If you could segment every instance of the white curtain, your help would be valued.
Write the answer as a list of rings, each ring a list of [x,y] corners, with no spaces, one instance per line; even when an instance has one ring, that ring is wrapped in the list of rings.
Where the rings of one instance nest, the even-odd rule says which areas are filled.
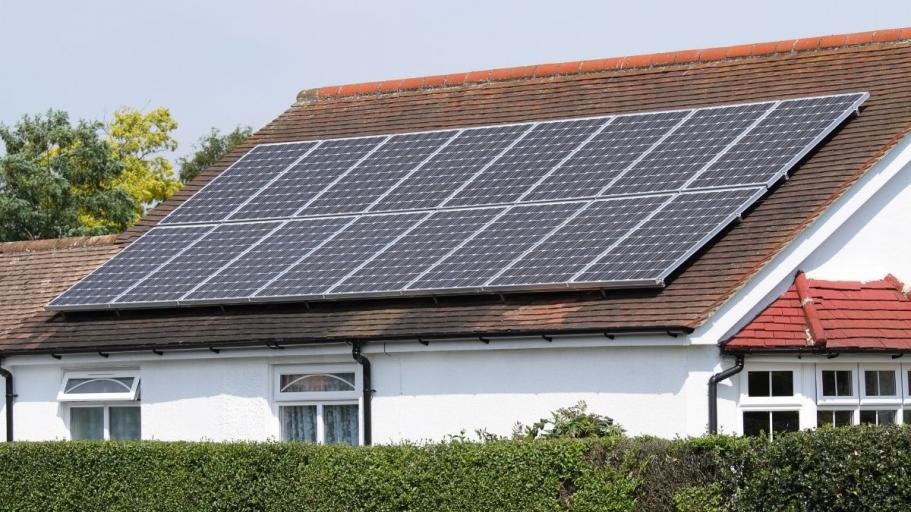
[[[324,405],[323,409],[325,436],[325,441],[327,444],[338,443],[354,445],[358,445],[358,405],[353,404],[349,405]]]
[[[316,442],[316,406],[285,406],[281,407],[281,415],[282,433],[284,441],[293,441]]]

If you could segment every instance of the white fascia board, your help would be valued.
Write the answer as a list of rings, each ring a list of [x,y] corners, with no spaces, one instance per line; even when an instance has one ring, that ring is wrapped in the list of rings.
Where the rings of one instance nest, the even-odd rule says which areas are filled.
[[[58,360],[47,354],[10,356],[3,361],[5,367],[44,365],[57,365],[75,368],[88,366],[99,367],[121,366],[132,363],[219,359],[269,359],[284,363],[287,359],[329,357],[346,361],[351,358],[351,344],[342,342],[302,345],[287,345],[280,350],[257,347],[243,348],[219,348],[219,354],[206,349],[163,350],[163,355],[157,355],[150,350],[130,352],[107,352],[107,358],[95,353],[65,354]],[[567,349],[572,348],[637,347],[683,347],[690,344],[683,333],[675,337],[665,334],[627,334],[617,333],[612,340],[603,335],[562,335],[549,336],[552,342],[542,337],[519,336],[510,338],[495,337],[484,343],[477,338],[469,338],[458,340],[438,340],[430,339],[428,345],[421,344],[417,339],[401,341],[372,341],[364,345],[363,354],[376,355],[399,353],[456,352],[466,351]]]
[[[739,290],[689,336],[693,344],[717,344],[739,331],[790,286],[796,273],[804,262],[852,216],[894,177],[904,170],[911,173],[911,134],[908,134],[879,160],[846,192],[839,198],[770,261]]]

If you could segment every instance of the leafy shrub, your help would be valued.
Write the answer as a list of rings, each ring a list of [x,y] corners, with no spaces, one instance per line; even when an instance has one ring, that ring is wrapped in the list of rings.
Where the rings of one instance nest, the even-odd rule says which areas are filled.
[[[537,439],[553,439],[562,438],[573,439],[596,438],[613,438],[622,436],[624,432],[623,428],[610,417],[587,412],[587,405],[584,401],[580,401],[575,405],[570,407],[558,409],[551,413],[551,418],[543,418],[528,426],[517,423],[514,429],[513,438],[530,440]]]
[[[290,510],[325,511],[677,511],[681,512],[795,510],[809,511],[908,510],[911,496],[911,427],[849,427],[775,436],[775,441],[715,436],[684,440],[621,437],[519,441],[462,442],[368,447],[320,446],[298,443],[32,442],[0,443],[0,510],[31,511],[279,511]]]

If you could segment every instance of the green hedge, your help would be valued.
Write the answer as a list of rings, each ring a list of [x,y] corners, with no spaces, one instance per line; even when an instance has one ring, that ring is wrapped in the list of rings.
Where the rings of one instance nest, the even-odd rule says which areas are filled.
[[[911,503],[911,430],[904,428],[853,427],[779,436],[775,442],[718,437],[671,441],[646,438],[599,440],[497,441],[484,444],[460,442],[421,446],[325,447],[293,443],[119,443],[53,442],[0,444],[0,508],[19,511],[171,511],[241,511],[245,510],[318,511],[366,510],[379,511],[588,511],[677,510],[683,511],[744,510],[908,510]]]

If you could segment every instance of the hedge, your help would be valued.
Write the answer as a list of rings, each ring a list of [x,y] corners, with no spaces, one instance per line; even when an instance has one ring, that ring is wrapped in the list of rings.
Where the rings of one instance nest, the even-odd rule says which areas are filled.
[[[776,441],[719,437],[669,441],[650,438],[471,442],[368,447],[317,446],[297,443],[25,442],[0,444],[0,508],[19,511],[260,511],[330,511],[353,510],[386,511],[594,511],[669,510],[688,511],[733,510],[907,510],[911,501],[911,429],[907,427],[851,427],[777,436]]]

